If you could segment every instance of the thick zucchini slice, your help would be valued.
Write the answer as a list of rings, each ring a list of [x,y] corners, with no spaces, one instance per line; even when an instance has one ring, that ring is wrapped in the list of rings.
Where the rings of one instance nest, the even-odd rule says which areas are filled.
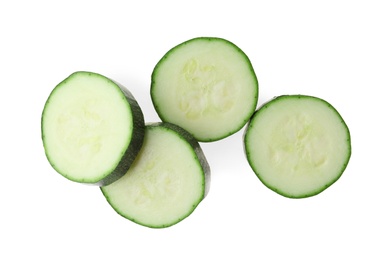
[[[130,92],[122,86],[106,77],[96,73],[79,71],[72,74],[54,88],[47,100],[42,115],[41,126],[44,149],[48,160],[55,170],[68,179],[76,182],[99,185],[107,185],[117,180],[125,174],[141,148],[144,136],[144,117],[138,104]]]
[[[345,122],[336,109],[326,101],[316,97],[300,95],[287,95],[277,97],[261,106],[254,114],[246,128],[244,135],[244,146],[247,159],[251,167],[261,181],[272,190],[284,196],[294,198],[302,198],[315,195],[323,191],[339,179],[348,164],[351,154],[351,140],[349,130]]]
[[[240,130],[247,122],[256,109],[258,97],[258,81],[250,61],[245,53],[234,44],[224,39],[208,37],[201,37],[189,40],[178,45],[167,52],[156,65],[153,71],[150,93],[155,109],[162,121],[176,124],[187,130],[199,141],[208,142],[222,139]]]
[[[163,228],[171,226],[184,219],[191,214],[207,194],[210,180],[210,169],[203,153],[197,141],[185,130],[175,125],[168,123],[147,124],[144,144],[137,158],[125,176],[110,185],[101,188],[102,192],[113,209],[122,216],[141,225],[153,228]]]

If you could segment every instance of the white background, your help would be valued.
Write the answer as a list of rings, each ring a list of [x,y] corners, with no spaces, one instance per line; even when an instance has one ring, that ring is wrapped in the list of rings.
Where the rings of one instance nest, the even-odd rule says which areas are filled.
[[[392,87],[392,7],[389,1],[369,0],[291,1],[204,1],[47,1],[1,1],[0,6],[0,119],[1,182],[0,195],[0,259],[278,259],[392,259],[392,227],[391,116],[392,108],[388,90]],[[45,102],[50,92],[57,84],[74,71],[85,70],[100,73],[125,85],[136,97],[148,122],[159,121],[149,95],[150,75],[157,61],[172,47],[186,40],[200,36],[212,36],[226,38],[241,48],[250,57],[260,84],[259,106],[274,96],[285,94],[304,94],[317,96],[328,101],[340,112],[350,129],[352,138],[352,156],[346,171],[338,181],[323,193],[311,198],[296,200],[285,198],[267,189],[257,178],[248,165],[243,152],[242,139],[243,130],[219,142],[201,144],[212,170],[211,192],[190,217],[168,229],[152,229],[140,226],[117,215],[107,203],[98,188],[68,181],[55,172],[46,161],[40,135],[40,117]]]

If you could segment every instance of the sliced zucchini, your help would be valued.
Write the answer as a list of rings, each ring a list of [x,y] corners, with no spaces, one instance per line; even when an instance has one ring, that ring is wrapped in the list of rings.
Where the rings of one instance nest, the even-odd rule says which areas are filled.
[[[48,160],[55,170],[68,179],[76,182],[100,185],[107,185],[117,180],[125,174],[141,148],[144,135],[144,117],[138,104],[130,92],[122,86],[106,77],[96,73],[79,71],[72,74],[54,88],[47,100],[42,115],[41,126],[44,149]]]
[[[141,225],[153,228],[163,228],[171,226],[184,219],[191,214],[207,194],[210,180],[210,170],[204,155],[197,141],[187,132],[178,126],[168,123],[153,123],[146,126],[145,142],[137,158],[125,176],[110,185],[101,188],[102,192],[113,209],[120,215]]]
[[[348,163],[351,155],[351,142],[349,130],[345,122],[336,109],[326,101],[316,97],[301,95],[288,95],[277,97],[265,104],[255,112],[246,128],[244,135],[244,146],[248,162],[259,179],[270,189],[284,196],[294,198],[304,198],[318,194],[327,188],[340,178]]]
[[[222,139],[240,130],[247,122],[256,108],[258,97],[258,81],[250,61],[245,53],[234,44],[224,39],[208,37],[201,37],[189,40],[178,45],[167,52],[156,65],[153,71],[150,93],[155,109],[162,121],[176,124],[190,132],[198,141],[209,142]]]

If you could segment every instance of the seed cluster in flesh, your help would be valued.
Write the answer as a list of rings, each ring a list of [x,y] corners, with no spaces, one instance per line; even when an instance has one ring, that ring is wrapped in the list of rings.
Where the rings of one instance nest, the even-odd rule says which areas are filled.
[[[219,67],[209,64],[203,64],[194,57],[186,62],[180,75],[179,82],[177,86],[177,97],[179,109],[184,112],[185,116],[190,120],[202,117],[209,113],[212,114],[226,113],[233,107],[236,101],[236,94],[237,90],[232,83],[229,75],[222,77]]]

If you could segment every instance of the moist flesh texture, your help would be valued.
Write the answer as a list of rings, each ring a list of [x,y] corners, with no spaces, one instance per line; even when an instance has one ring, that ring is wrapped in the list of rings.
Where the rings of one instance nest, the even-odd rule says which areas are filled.
[[[176,124],[191,132],[199,141],[213,141],[221,139],[236,132],[245,125],[255,109],[258,97],[258,82],[249,59],[239,48],[226,40],[214,38],[197,38],[179,45],[168,52],[155,67],[152,78],[151,94],[155,108],[162,120]]]
[[[261,181],[267,186],[278,193],[288,197],[307,197],[320,193],[336,181],[341,175],[347,166],[351,153],[350,135],[347,126],[337,111],[326,101],[313,97],[298,95],[293,96],[281,96],[269,102],[260,108],[254,115],[245,132],[245,147],[249,163]]]
[[[101,189],[109,203],[119,214],[126,218],[142,225],[154,228],[161,228],[173,225],[190,215],[206,195],[208,190],[209,174],[209,169],[204,157],[198,149],[186,140],[183,136],[169,128],[154,124],[147,126],[145,141],[141,151],[126,175],[114,183]]]
[[[123,175],[129,167],[129,160],[122,162],[122,158],[127,158],[130,152],[138,147],[140,148],[142,140],[136,142],[135,139],[143,139],[144,120],[140,109],[130,93],[125,94],[121,87],[106,77],[94,73],[84,72],[78,72],[73,74],[58,85],[52,92],[46,103],[42,117],[42,138],[48,160],[57,171],[67,178],[73,181],[96,184],[105,184],[113,181]],[[130,150],[131,142],[136,145]]]

